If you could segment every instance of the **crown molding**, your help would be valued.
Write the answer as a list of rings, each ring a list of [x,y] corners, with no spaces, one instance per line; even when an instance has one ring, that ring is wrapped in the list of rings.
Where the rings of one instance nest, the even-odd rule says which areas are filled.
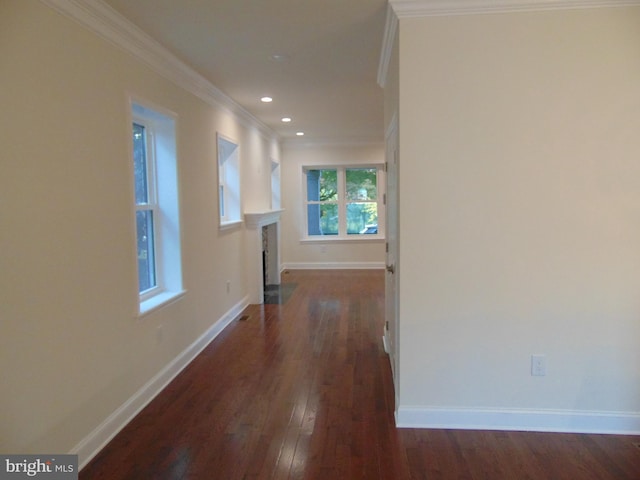
[[[267,139],[279,138],[276,133],[215,86],[208,80],[182,61],[134,24],[125,18],[108,5],[100,0],[39,0],[44,4],[81,25],[103,39],[133,55],[160,75],[209,104],[222,109],[233,115],[240,123],[249,128],[255,128]]]
[[[380,86],[384,88],[387,79],[389,65],[399,18],[438,16],[468,15],[477,14],[526,12],[552,10],[561,10],[595,8],[606,8],[636,6],[640,6],[640,0],[389,0],[381,54],[378,68],[377,81]]]
[[[389,0],[390,5],[398,18],[433,16],[465,15],[474,14],[502,13],[525,12],[552,10],[623,7],[628,6],[640,6],[640,0]]]
[[[390,60],[392,55],[394,43],[398,25],[398,18],[393,9],[390,2],[387,7],[387,12],[384,32],[380,59],[379,62],[377,77],[377,83],[383,88],[385,87],[387,79]]]
[[[318,147],[380,147],[384,146],[384,140],[382,136],[380,138],[376,137],[347,137],[340,139],[329,137],[324,138],[322,137],[312,138],[314,139],[287,138],[282,140],[282,144],[283,148],[295,148]]]

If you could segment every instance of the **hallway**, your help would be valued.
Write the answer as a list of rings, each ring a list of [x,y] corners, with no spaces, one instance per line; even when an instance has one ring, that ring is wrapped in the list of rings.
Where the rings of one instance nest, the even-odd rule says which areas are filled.
[[[81,472],[80,479],[138,480],[157,479],[270,479],[298,478],[331,480],[355,478],[374,479],[442,478],[489,479],[640,479],[640,450],[633,446],[640,438],[614,436],[395,429],[393,418],[393,392],[389,364],[381,342],[384,320],[384,273],[380,271],[293,271],[283,273],[283,282],[297,284],[290,299],[282,305],[252,305],[222,333]]]

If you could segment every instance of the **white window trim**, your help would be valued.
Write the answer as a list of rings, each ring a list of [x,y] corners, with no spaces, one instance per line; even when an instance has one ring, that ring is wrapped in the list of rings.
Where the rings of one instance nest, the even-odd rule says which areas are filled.
[[[281,176],[280,163],[271,157],[270,161],[271,167],[271,210],[279,210],[282,204],[281,199]]]
[[[147,134],[147,156],[149,203],[154,205],[154,251],[156,275],[156,287],[143,292],[138,292],[138,278],[136,261],[136,293],[138,293],[138,306],[137,317],[141,318],[158,309],[182,298],[186,292],[182,283],[182,256],[181,245],[178,166],[177,167],[176,115],[130,97],[129,102],[131,114],[128,131],[131,144],[129,150],[131,157],[133,153],[133,141],[131,137],[131,124],[136,123],[143,125]],[[173,225],[171,234],[165,231],[163,217],[168,216]],[[135,189],[132,184],[134,197],[133,221],[134,231],[137,227],[135,213],[139,207],[135,201]],[[175,182],[175,187],[162,189],[161,181]],[[135,184],[135,175],[132,156],[130,163],[132,170],[131,181]],[[161,141],[163,153],[159,153],[157,145]],[[134,241],[133,248],[137,259],[137,247]],[[169,155],[160,159],[158,155]],[[158,165],[161,160],[164,166]],[[159,137],[163,135],[162,142]]]
[[[228,221],[220,224],[219,227],[220,230],[226,230],[231,229],[235,227],[243,225],[243,220],[236,220],[232,221]]]
[[[334,235],[320,236],[309,236],[302,238],[299,240],[301,244],[324,244],[328,242],[337,243],[379,243],[384,243],[386,239],[383,234],[369,234],[367,235],[352,235],[348,237],[339,237]]]
[[[167,290],[156,294],[156,295],[144,301],[140,302],[138,317],[141,318],[151,313],[180,299],[186,294],[186,290],[171,291]]]
[[[219,208],[220,224],[222,225],[228,221],[228,208],[226,200],[227,191],[226,184],[226,174],[225,163],[227,162],[222,162],[220,158],[221,154],[219,150],[217,153],[218,157],[218,192]]]
[[[242,177],[240,155],[240,146],[238,142],[231,138],[217,132],[216,143],[217,157],[216,161],[217,169],[217,192],[219,227],[222,231],[243,224],[242,211]],[[222,160],[221,142],[225,142],[229,144],[235,145],[234,154],[235,168],[237,176],[237,185],[230,185],[228,176],[230,166],[225,162],[229,161],[230,156]],[[230,202],[228,194],[237,189],[237,203]],[[223,188],[224,216],[220,203],[220,189]]]
[[[346,243],[359,242],[372,243],[385,241],[386,229],[385,221],[386,215],[384,197],[386,189],[386,181],[383,163],[361,164],[324,165],[303,165],[301,171],[302,195],[302,236],[299,242],[308,244],[317,243]],[[346,205],[351,202],[346,202],[346,169],[368,169],[374,167],[377,171],[378,234],[374,234],[350,235],[346,233]],[[307,174],[307,170],[337,170],[338,192],[338,201],[334,203],[338,204],[339,235],[308,235],[308,216]]]

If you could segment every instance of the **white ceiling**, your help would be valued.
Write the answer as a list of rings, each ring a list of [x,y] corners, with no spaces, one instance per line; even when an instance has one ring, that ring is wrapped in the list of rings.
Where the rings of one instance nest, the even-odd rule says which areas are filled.
[[[160,43],[287,141],[344,143],[379,142],[383,141],[383,93],[376,81],[386,15],[387,0],[103,0],[109,5]],[[265,104],[259,100],[264,94],[273,97],[273,103]],[[281,122],[283,116],[289,116],[294,120],[287,125]],[[273,60],[273,54],[287,56],[285,61]],[[296,137],[296,131],[305,131],[305,137]]]

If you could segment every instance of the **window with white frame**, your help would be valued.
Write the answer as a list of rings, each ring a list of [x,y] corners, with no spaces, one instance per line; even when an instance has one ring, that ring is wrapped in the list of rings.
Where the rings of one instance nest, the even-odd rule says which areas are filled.
[[[241,221],[240,169],[239,150],[238,144],[219,134],[217,135],[218,162],[218,185],[219,213],[220,225],[222,226],[235,224]]]
[[[182,284],[180,238],[177,170],[176,159],[175,120],[171,116],[160,113],[138,104],[132,104],[133,171],[134,183],[138,285],[138,291],[140,299],[140,312],[144,313],[182,294]]]
[[[136,213],[137,251],[138,255],[138,275],[139,293],[144,294],[158,288],[156,276],[156,258],[155,251],[156,239],[155,228],[158,221],[158,206],[156,193],[153,145],[153,133],[143,119],[133,121],[133,149]]]
[[[345,166],[316,168],[312,167],[304,167],[305,187],[305,215],[306,237],[310,239],[319,238],[379,238],[383,236],[384,228],[384,208],[381,184],[382,174],[382,166],[374,165],[372,166]]]

